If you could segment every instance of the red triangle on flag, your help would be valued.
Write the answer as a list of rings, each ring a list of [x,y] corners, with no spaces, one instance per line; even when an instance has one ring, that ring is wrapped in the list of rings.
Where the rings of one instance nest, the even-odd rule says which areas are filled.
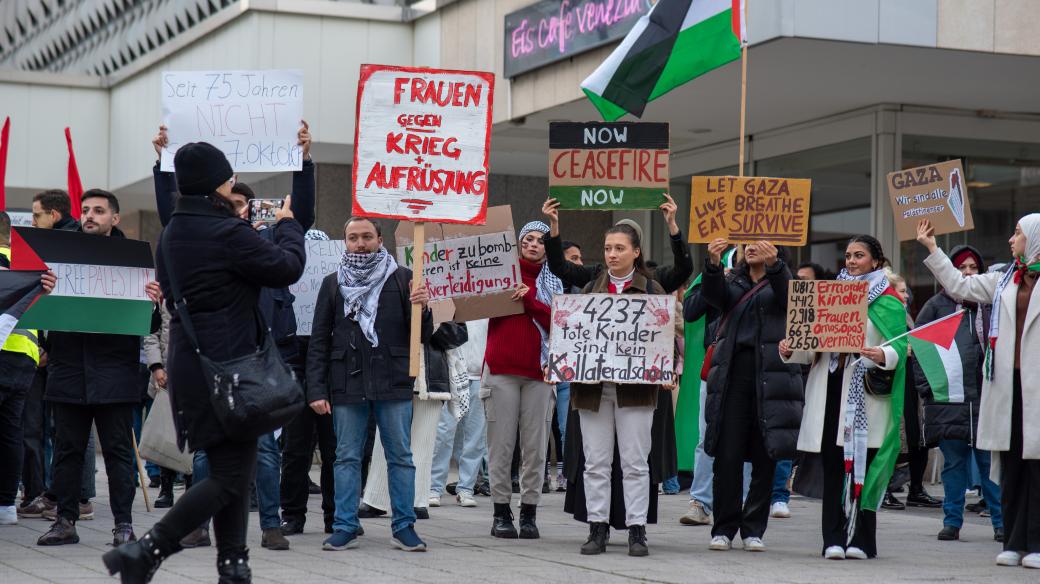
[[[15,228],[11,230],[11,270],[34,271],[45,271],[49,269],[45,263],[19,233],[19,228]]]
[[[944,349],[949,350],[955,338],[956,332],[960,325],[964,313],[961,311],[954,316],[927,324],[912,330],[909,334],[914,337],[943,347]]]

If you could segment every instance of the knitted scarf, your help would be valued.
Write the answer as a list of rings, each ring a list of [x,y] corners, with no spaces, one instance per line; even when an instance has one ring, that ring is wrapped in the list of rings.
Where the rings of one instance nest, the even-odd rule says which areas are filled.
[[[1021,218],[1018,223],[1026,237],[1026,252],[1023,257],[1016,258],[1014,266],[1007,270],[997,285],[993,300],[989,335],[983,367],[985,378],[992,381],[994,373],[994,353],[999,331],[1001,299],[1002,294],[1007,285],[1013,281],[1016,285],[1020,282],[1026,271],[1040,271],[1040,239],[1040,213],[1032,213]],[[1034,263],[1027,264],[1027,260]]]
[[[361,327],[363,333],[373,347],[378,347],[378,337],[374,327],[380,293],[386,281],[394,274],[398,267],[396,260],[382,245],[376,253],[358,253],[344,252],[337,275],[337,282],[344,301],[344,315],[355,319]]]

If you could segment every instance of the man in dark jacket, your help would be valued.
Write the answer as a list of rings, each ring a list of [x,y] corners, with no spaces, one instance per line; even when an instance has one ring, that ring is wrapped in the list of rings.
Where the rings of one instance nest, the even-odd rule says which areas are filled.
[[[961,367],[960,375],[950,375],[949,401],[937,401],[917,359],[912,360],[917,391],[925,401],[925,445],[930,448],[937,445],[943,453],[944,461],[942,476],[945,495],[943,502],[944,517],[942,530],[938,534],[938,540],[957,540],[963,523],[965,492],[971,487],[970,472],[973,457],[980,471],[984,501],[991,514],[991,521],[996,541],[1004,540],[999,486],[990,480],[990,452],[975,448],[982,383],[982,366],[992,306],[956,301],[943,290],[925,303],[915,323],[918,327],[952,314],[961,309],[965,310],[955,336],[955,342]],[[949,254],[952,262],[966,277],[985,272],[985,264],[979,251],[972,246],[962,245],[953,248]],[[959,376],[961,388],[955,387]]]
[[[80,230],[79,224],[71,215],[71,204],[69,195],[63,190],[52,189],[34,195],[32,206],[32,226],[39,228],[78,231]]]
[[[421,341],[426,342],[432,334],[432,315],[426,307],[428,296],[425,286],[408,293],[412,274],[407,268],[400,267],[384,247],[380,228],[369,219],[353,217],[345,225],[346,251],[338,271],[324,278],[316,302],[307,363],[307,402],[318,415],[332,414],[338,444],[335,471],[336,494],[334,532],[323,544],[325,550],[340,550],[356,547],[359,527],[357,512],[361,491],[361,464],[370,412],[374,413],[386,456],[392,513],[393,546],[408,551],[425,551],[426,545],[414,531],[415,466],[412,460],[410,441],[414,379],[409,373],[411,304],[422,304]]]
[[[96,425],[108,475],[110,500],[115,522],[113,546],[136,540],[132,527],[131,507],[134,497],[133,410],[141,400],[139,384],[140,336],[127,335],[50,332],[49,373],[44,398],[52,404],[56,427],[52,489],[58,501],[57,517],[48,532],[39,538],[38,545],[60,545],[79,542],[74,523],[78,521],[83,459],[92,425]],[[97,236],[125,237],[119,229],[119,205],[115,195],[95,188],[82,196],[82,231]]]

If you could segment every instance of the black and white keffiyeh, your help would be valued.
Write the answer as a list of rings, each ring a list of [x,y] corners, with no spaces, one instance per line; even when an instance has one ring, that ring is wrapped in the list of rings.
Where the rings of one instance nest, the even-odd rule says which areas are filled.
[[[547,261],[542,264],[536,280],[535,298],[547,306],[552,307],[552,299],[554,295],[562,294],[564,290],[562,281],[549,269]],[[529,221],[520,231],[518,239],[521,242],[526,234],[532,232],[540,232],[547,236],[551,229],[543,221]],[[541,336],[541,360],[543,365],[548,361],[548,347],[549,331],[545,330],[538,322],[532,319]]]
[[[344,252],[337,275],[337,282],[344,301],[344,314],[358,322],[364,335],[374,347],[378,346],[378,338],[374,327],[380,293],[385,283],[399,267],[396,261],[382,245],[377,253],[358,253]]]

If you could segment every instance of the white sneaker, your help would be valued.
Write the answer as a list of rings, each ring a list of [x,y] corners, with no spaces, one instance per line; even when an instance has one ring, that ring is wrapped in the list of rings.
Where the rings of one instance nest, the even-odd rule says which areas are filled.
[[[790,518],[791,514],[788,503],[784,502],[774,502],[771,506],[770,516],[774,518]]]
[[[17,507],[13,505],[9,506],[4,506],[0,507],[0,525],[17,525],[18,521],[17,511]]]
[[[457,502],[460,507],[476,507],[477,503],[471,494],[463,492],[457,492],[456,498]]]
[[[1022,558],[1021,565],[1026,568],[1040,569],[1040,553],[1031,553]]]
[[[824,558],[830,560],[844,560],[846,557],[845,549],[840,546],[829,546],[824,552]]]
[[[751,537],[743,540],[743,550],[750,552],[763,552],[767,550],[767,548],[761,538],[755,537]]]
[[[1015,567],[1022,564],[1022,554],[1015,551],[1002,551],[996,558],[996,564],[999,566],[1008,566]]]
[[[715,551],[729,551],[732,547],[732,543],[730,538],[720,535],[718,536],[714,536],[710,542],[709,549]]]
[[[440,507],[441,503],[440,496],[436,495],[431,495],[428,499],[428,506],[431,508],[436,507]]]
[[[857,547],[848,547],[845,552],[845,559],[864,560],[868,559],[867,554],[861,549]]]
[[[702,525],[711,525],[712,521],[711,515],[706,512],[701,502],[695,500],[691,500],[688,511],[683,515],[679,519],[680,524],[697,526]]]

